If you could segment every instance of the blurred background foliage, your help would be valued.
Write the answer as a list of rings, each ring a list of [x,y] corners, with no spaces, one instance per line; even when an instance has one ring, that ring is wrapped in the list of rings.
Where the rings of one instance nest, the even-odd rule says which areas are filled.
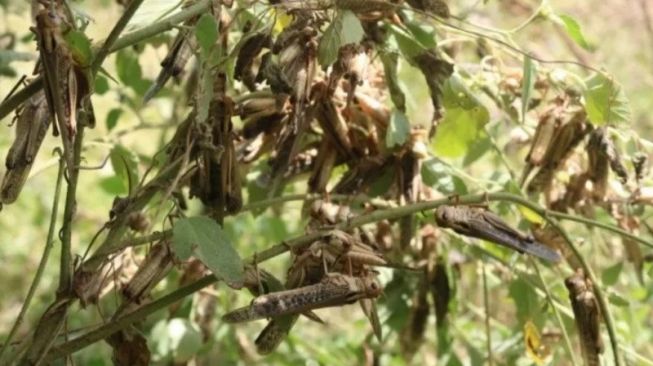
[[[182,363],[192,359],[196,364],[301,364],[345,365],[364,364],[372,351],[379,351],[381,365],[431,364],[474,365],[485,363],[486,348],[483,272],[487,277],[491,338],[497,365],[531,365],[536,357],[529,356],[524,338],[526,324],[530,321],[539,329],[545,364],[569,365],[560,332],[541,291],[532,285],[540,282],[529,261],[488,245],[472,246],[449,234],[447,245],[465,256],[481,259],[451,267],[451,281],[455,282],[448,334],[436,334],[434,315],[424,319],[425,338],[421,347],[409,358],[399,339],[410,321],[418,280],[412,273],[383,269],[380,274],[385,287],[379,309],[386,337],[380,345],[373,337],[363,313],[348,307],[320,311],[328,321],[325,326],[301,319],[277,352],[264,358],[254,354],[253,341],[262,327],[258,322],[233,327],[215,320],[208,340],[202,341],[200,328],[191,321],[197,296],[186,298],[172,317],[167,310],[151,315],[142,326],[156,364]],[[589,2],[546,1],[541,15],[511,35],[516,46],[545,60],[573,60],[605,70],[621,84],[633,111],[628,127],[645,140],[653,137],[653,122],[650,117],[653,89],[653,5],[646,0]],[[172,135],[176,121],[184,119],[183,85],[170,85],[146,106],[141,98],[157,75],[173,31],[110,55],[103,67],[116,81],[101,74],[96,83],[93,99],[98,126],[87,133],[84,165],[98,166],[117,149],[137,163],[141,174],[153,156]],[[48,134],[30,177],[18,201],[0,211],[0,263],[3,279],[0,284],[0,335],[6,336],[19,310],[39,260],[47,232],[58,159],[49,153],[60,142]],[[653,265],[644,262],[641,282],[633,265],[625,262],[621,238],[592,228],[565,223],[608,292],[623,354],[631,365],[653,365]],[[521,166],[528,146],[517,144],[514,126],[502,112],[492,109],[484,137],[464,146],[461,153],[446,151],[424,165],[423,180],[445,195],[511,188],[511,170]],[[99,169],[81,174],[73,240],[74,252],[81,256],[98,228],[107,220],[114,196],[128,194],[128,179],[110,162]],[[303,232],[306,218],[301,216],[301,203],[288,203],[256,215],[246,213],[225,219],[225,231],[243,258]],[[9,35],[0,39],[0,91],[5,95],[22,75],[31,75],[36,55],[28,2],[0,0],[0,33]],[[542,4],[531,0],[477,1],[449,1],[451,13],[461,17],[480,33],[493,35],[493,30],[509,30],[524,24]],[[122,13],[123,7],[111,0],[75,1],[71,6],[89,20],[85,33],[93,40],[102,40]],[[400,84],[409,91],[408,116],[411,123],[427,123],[431,113],[428,88],[417,71],[404,62],[400,64]],[[24,336],[53,299],[58,270],[55,250],[18,338]],[[489,54],[501,45],[451,31],[438,41],[440,47],[462,48],[456,63],[463,70],[478,70],[479,60],[463,44],[474,41]],[[99,322],[118,305],[117,294],[83,311],[72,311],[67,327],[68,332],[82,331]],[[135,29],[150,23],[178,7],[174,0],[147,0],[129,25]],[[220,284],[205,291],[217,297],[217,315],[250,302],[251,297]],[[73,355],[76,365],[110,365],[110,349],[100,342]],[[567,293],[563,283],[565,272],[555,268],[541,269],[552,294],[567,305]],[[0,150],[4,153],[12,142],[11,115],[0,122]],[[521,77],[522,57],[501,56],[495,62]],[[265,263],[265,268],[283,278],[290,259],[287,255]],[[617,144],[625,151],[633,151],[633,136],[626,128],[616,130]],[[155,289],[154,298],[177,287],[179,278],[174,273]],[[551,73],[571,71],[585,78],[587,71],[572,65],[546,64]],[[489,78],[502,78],[510,74],[475,73],[470,77],[478,91]],[[521,213],[500,203],[497,211],[514,223]],[[553,19],[552,14],[567,14],[582,30],[564,25],[564,18]],[[653,225],[650,205],[639,212],[641,220]],[[576,343],[568,305],[562,316]],[[608,214],[597,209],[596,220],[613,223]],[[191,200],[189,214],[202,212],[199,204]],[[610,347],[606,347],[604,360],[611,365]],[[158,222],[152,230],[166,228]],[[651,156],[651,144],[643,148]],[[501,79],[488,82],[497,86]]]

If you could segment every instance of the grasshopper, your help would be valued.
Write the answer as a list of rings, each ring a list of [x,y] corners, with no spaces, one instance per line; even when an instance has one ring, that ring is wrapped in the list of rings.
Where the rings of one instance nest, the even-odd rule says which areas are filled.
[[[320,240],[313,243],[304,251],[296,256],[292,266],[289,271],[286,283],[286,288],[295,288],[307,284],[315,284],[316,280],[327,275],[329,270],[340,272],[346,272],[350,275],[366,278],[372,273],[366,269],[366,265],[385,265],[386,263],[381,254],[354,237],[341,231],[334,230]],[[289,332],[297,319],[298,315],[287,315],[279,317],[274,317],[262,331],[256,341],[257,351],[261,354],[268,354],[276,348]],[[381,328],[373,298],[361,298],[359,304],[370,321],[376,336],[381,339]]]
[[[512,228],[499,217],[493,213],[487,210],[479,208],[462,206],[448,206],[444,205],[439,207],[436,211],[435,216],[436,221],[439,226],[452,229],[459,234],[486,240],[502,245],[522,253],[527,253],[552,262],[558,262],[561,258],[559,254],[543,244],[536,241],[531,237],[523,234]]]
[[[16,200],[29,174],[35,157],[41,145],[51,121],[45,95],[42,91],[37,93],[25,102],[20,113],[16,116],[16,137],[8,153],[5,164],[7,169],[0,190],[0,203],[11,203]]]
[[[599,354],[603,352],[604,346],[601,339],[600,332],[600,312],[598,302],[593,292],[593,288],[592,284],[584,275],[582,271],[578,272],[565,280],[565,284],[568,290],[581,343],[581,350],[586,365],[591,366],[596,366],[600,365]]]
[[[330,273],[325,276],[322,281],[316,284],[289,290],[272,293],[255,298],[251,305],[237,309],[224,315],[223,320],[232,323],[244,322],[282,315],[294,314],[310,310],[349,304],[361,299],[378,297],[383,289],[373,276],[369,276],[362,278],[336,273]]]
[[[77,131],[78,118],[77,111],[80,107],[88,108],[91,115],[88,119],[89,124],[93,125],[92,108],[88,99],[91,90],[89,77],[83,69],[76,63],[70,50],[64,39],[64,34],[72,28],[72,20],[65,16],[64,4],[51,1],[49,5],[40,10],[36,16],[36,26],[30,29],[35,33],[40,54],[40,72],[43,76],[45,93],[51,117],[57,121],[55,128],[55,135],[61,133],[63,144],[64,155],[67,165],[67,169],[70,177],[74,167],[73,156],[73,141]]]

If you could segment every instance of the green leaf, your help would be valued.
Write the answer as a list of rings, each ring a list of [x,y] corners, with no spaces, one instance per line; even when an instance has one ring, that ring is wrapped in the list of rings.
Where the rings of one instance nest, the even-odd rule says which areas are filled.
[[[130,49],[126,49],[118,52],[116,58],[116,64],[118,79],[124,84],[130,87],[140,95],[142,95],[150,85],[147,81],[143,80],[141,67],[139,63],[138,58],[134,51]]]
[[[534,85],[537,77],[537,70],[536,65],[530,56],[524,56],[521,99],[522,103],[521,110],[521,120],[524,124],[526,114],[530,101],[532,93],[534,89]]]
[[[524,324],[528,319],[533,320],[536,324],[540,323],[533,318],[543,318],[543,313],[542,315],[537,301],[538,297],[532,285],[522,279],[518,278],[511,282],[508,289],[509,295],[515,303],[519,323]]]
[[[470,110],[455,108],[447,109],[443,121],[438,125],[436,134],[433,144],[435,152],[438,156],[443,157],[455,158],[462,156],[468,151],[469,147],[482,137],[483,126],[489,121],[489,115],[487,109],[480,107]]]
[[[630,104],[621,86],[614,79],[603,74],[597,73],[586,81],[586,90],[584,91],[585,105],[585,109],[591,122],[599,126],[607,124],[623,124],[631,121],[632,117]]]
[[[204,54],[208,55],[215,44],[218,38],[218,25],[214,17],[211,13],[204,13],[197,22],[195,28],[195,35],[200,46]]]
[[[243,286],[244,276],[244,270],[242,260],[221,228],[215,221],[207,217],[200,216],[181,219],[175,222],[173,229],[173,246],[177,255],[184,260],[194,255],[202,261],[212,272],[216,277],[224,280],[230,287],[239,288]]]
[[[445,82],[443,95],[444,105],[446,112],[443,120],[438,124],[435,137],[433,140],[434,151],[438,156],[443,157],[455,158],[465,155],[469,148],[484,137],[484,126],[489,120],[489,111],[478,99],[464,84],[460,78],[454,75]]]
[[[106,127],[108,131],[111,131],[117,124],[119,118],[123,112],[124,111],[120,108],[113,108],[108,112],[106,120]]]
[[[608,301],[614,305],[620,307],[628,307],[630,304],[629,300],[616,293],[609,293],[608,297]]]
[[[127,193],[127,188],[123,181],[120,177],[116,176],[111,176],[103,178],[99,181],[100,188],[110,195],[115,196],[121,195]]]
[[[406,111],[406,97],[400,86],[398,75],[398,53],[392,53],[384,52],[379,55],[384,68],[385,79],[390,96],[393,103],[396,108],[401,111]]]
[[[397,145],[403,145],[408,139],[410,135],[410,131],[411,127],[409,122],[405,114],[399,110],[395,109],[392,113],[389,125],[386,132],[386,137],[385,141],[388,148],[391,148]]]
[[[159,361],[165,358],[170,358],[176,363],[185,363],[194,357],[202,349],[202,338],[198,326],[183,318],[175,318],[168,320],[162,320],[155,325],[150,332],[149,341],[155,357]]]
[[[353,43],[357,43],[361,41],[364,35],[364,30],[357,16],[351,11],[347,10],[343,10],[341,13],[342,21],[341,33],[342,45]]]
[[[71,30],[65,34],[64,38],[72,54],[73,59],[81,66],[84,67],[89,66],[92,60],[93,54],[91,48],[91,42],[88,38],[83,32],[76,30]]]
[[[400,52],[404,55],[405,58],[410,60],[414,57],[424,53],[427,49],[419,43],[413,35],[408,33],[403,29],[395,25],[390,25],[389,27],[395,40]]]
[[[601,276],[602,282],[604,286],[611,286],[617,283],[619,276],[622,271],[623,267],[623,262],[619,261],[614,265],[607,268],[602,272]]]
[[[99,95],[105,94],[109,89],[108,79],[103,76],[98,75],[95,79],[94,91]]]
[[[434,27],[414,20],[412,20],[405,23],[406,27],[412,34],[415,40],[419,42],[424,48],[429,49],[434,49],[437,45],[436,39],[437,35]]]
[[[339,49],[341,46],[342,42],[340,38],[340,32],[338,28],[339,24],[338,21],[339,17],[337,15],[336,17],[327,28],[324,32],[320,40],[318,47],[318,61],[323,68],[325,69],[336,61]]]
[[[554,21],[560,24],[564,27],[567,34],[579,45],[588,50],[592,48],[585,38],[582,31],[580,24],[572,17],[564,14],[554,15],[553,16]]]
[[[133,190],[138,181],[138,156],[132,151],[119,144],[114,146],[110,153],[110,160],[114,171],[119,178],[125,183],[125,187],[130,187],[130,183]]]
[[[444,194],[464,194],[469,193],[464,182],[447,164],[436,158],[428,159],[422,164],[421,173],[422,179],[425,184],[435,189]]]
[[[330,65],[335,62],[338,56],[338,52],[341,47],[347,44],[360,42],[364,34],[360,21],[355,14],[348,10],[343,10],[338,13],[323,33],[318,46],[318,60],[321,66],[326,69]]]

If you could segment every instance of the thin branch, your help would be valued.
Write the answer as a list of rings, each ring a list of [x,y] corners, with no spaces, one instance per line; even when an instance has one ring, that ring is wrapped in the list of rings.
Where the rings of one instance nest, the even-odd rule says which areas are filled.
[[[554,219],[549,216],[545,216],[547,222],[555,228],[563,237],[568,246],[572,251],[578,260],[586,275],[593,284],[594,292],[599,304],[600,310],[604,319],[610,340],[614,358],[614,366],[621,366],[621,360],[614,323],[608,304],[601,288],[591,268],[571,239],[565,229]]]
[[[55,187],[54,196],[49,227],[44,250],[36,272],[20,311],[9,334],[5,340],[4,344],[0,352],[0,361],[2,361],[2,357],[7,349],[21,324],[37,288],[40,283],[42,276],[50,255],[51,250],[54,244],[54,237],[58,212],[60,194],[64,169],[64,159],[60,155],[59,164],[59,169]]]
[[[485,262],[481,262],[480,264],[482,268],[483,292],[484,310],[486,341],[487,357],[488,365],[493,366],[494,364],[494,359],[492,349],[491,331],[490,322],[489,300],[487,280],[486,267]]]
[[[47,356],[46,360],[53,360],[79,350],[120,330],[136,321],[177,301],[184,297],[218,281],[212,274],[179,289],[112,322],[104,325],[73,340],[64,343],[57,347]],[[334,226],[334,229],[347,230],[367,224],[384,220],[393,220],[408,215],[435,209],[441,205],[454,203],[449,198],[441,199],[375,211],[369,214],[356,217]],[[329,230],[325,230],[296,237],[262,251],[246,259],[245,263],[260,263],[292,250],[297,249],[309,244],[324,235]],[[552,215],[546,216],[548,211],[533,203],[516,195],[505,193],[492,193],[460,196],[455,200],[459,204],[477,204],[489,201],[506,201],[524,205],[549,220],[554,227],[557,222]],[[605,322],[610,324],[609,331],[612,340],[617,341],[614,337],[614,330],[611,319]],[[565,215],[566,219],[582,222],[572,215]],[[618,229],[608,226],[603,228],[618,233]],[[597,298],[605,300],[602,293]],[[599,224],[590,220],[590,224]]]
[[[196,16],[205,11],[209,3],[209,0],[201,0],[196,4],[191,6],[183,10],[176,14],[135,31],[126,34],[115,41],[110,49],[109,53],[112,53],[140,42],[157,35],[158,34],[172,29],[178,24],[188,19]],[[0,105],[0,119],[5,117],[19,106],[43,87],[43,79],[39,76],[23,88],[4,100]]]
[[[555,300],[550,292],[546,282],[543,277],[539,268],[537,261],[529,257],[529,262],[533,267],[540,281],[541,287],[545,294],[547,300],[551,306],[559,326],[562,334],[565,341],[565,346],[569,355],[571,363],[574,366],[578,365],[576,357],[572,344],[565,326],[562,319],[561,315],[556,306]]]
[[[109,35],[95,56],[91,68],[93,75],[97,73],[108,54],[120,35],[144,0],[131,0],[120,18],[116,23]]]

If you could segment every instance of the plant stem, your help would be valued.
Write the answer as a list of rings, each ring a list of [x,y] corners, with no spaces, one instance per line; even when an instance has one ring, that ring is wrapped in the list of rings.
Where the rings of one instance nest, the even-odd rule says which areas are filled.
[[[598,301],[600,310],[604,319],[610,340],[614,358],[614,366],[621,366],[621,360],[616,333],[614,327],[614,322],[607,301],[591,268],[571,239],[565,229],[554,219],[547,217],[547,221],[564,237],[565,241],[578,260],[586,275],[590,280],[594,286],[594,293]]]
[[[492,348],[492,346],[490,320],[489,301],[487,281],[486,266],[484,262],[481,262],[483,286],[483,296],[485,315],[484,313],[485,321],[486,343],[487,353],[487,357],[488,365],[493,366],[494,362]]]
[[[176,14],[135,31],[128,33],[116,40],[110,48],[108,53],[112,53],[140,42],[156,35],[174,28],[177,24],[196,16],[204,12],[209,4],[209,0],[200,0],[198,3],[180,11]],[[26,86],[9,97],[4,100],[0,105],[0,119],[5,117],[30,97],[42,88],[43,84],[43,79],[39,76]]]
[[[550,305],[555,315],[565,342],[565,346],[569,355],[571,363],[574,366],[578,365],[578,363],[567,331],[562,319],[561,315],[556,306],[555,302],[543,277],[539,268],[537,261],[529,257],[529,261],[534,268],[537,275],[541,284],[541,288],[545,291],[546,298]]]
[[[131,0],[124,12],[113,28],[109,35],[102,45],[100,49],[95,56],[91,68],[93,75],[97,73],[108,54],[120,35],[144,0]]]
[[[62,181],[64,169],[64,159],[60,155],[58,175],[55,188],[49,227],[44,250],[35,275],[29,289],[22,307],[0,351],[0,364],[4,354],[21,324],[37,288],[40,283],[43,273],[48,261],[54,242],[54,236],[55,232]]]
[[[52,360],[72,353],[108,336],[138,320],[142,320],[146,316],[171,304],[186,296],[218,281],[212,274],[179,289],[116,320],[106,324],[75,339],[64,343],[57,347],[47,356],[46,360]],[[423,211],[432,210],[442,205],[454,203],[451,199],[446,198],[386,209],[378,210],[368,214],[352,218],[346,222],[335,225],[333,229],[347,230],[367,224],[383,220],[391,220]],[[558,228],[557,221],[552,218],[554,214],[519,196],[507,193],[491,193],[487,194],[468,195],[457,197],[455,202],[462,205],[484,203],[488,201],[506,201],[520,204],[527,207],[546,218],[554,227]],[[292,249],[297,249],[314,241],[330,230],[326,230],[296,237],[276,245],[245,259],[245,263],[260,263],[275,257]],[[608,329],[615,346],[617,337],[614,337],[614,329],[610,317]],[[602,228],[621,234],[621,230],[608,225]],[[565,219],[581,222],[577,217],[565,214]],[[601,293],[596,295],[600,302],[605,300]],[[588,224],[598,224],[589,220]],[[590,279],[594,278],[590,271]],[[581,263],[587,263],[581,258]],[[561,232],[567,237],[566,232]],[[572,245],[572,250],[576,249]]]

